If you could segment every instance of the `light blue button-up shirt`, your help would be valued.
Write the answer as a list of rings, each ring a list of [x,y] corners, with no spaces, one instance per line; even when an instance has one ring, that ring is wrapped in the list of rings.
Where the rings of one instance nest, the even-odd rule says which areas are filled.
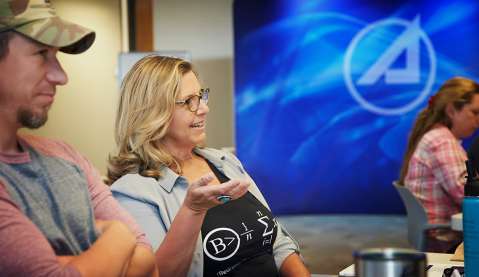
[[[130,212],[142,228],[154,249],[158,248],[170,227],[185,198],[188,187],[188,183],[186,179],[165,166],[162,170],[162,175],[159,180],[149,177],[145,177],[138,174],[127,174],[114,182],[111,188],[114,196],[126,210]],[[194,152],[210,161],[221,172],[230,179],[244,180],[250,183],[248,190],[264,205],[269,208],[263,196],[254,182],[244,169],[241,163],[234,155],[227,152],[209,148],[196,148]],[[299,252],[298,245],[278,222],[278,233],[273,248],[273,253],[276,265],[279,270],[285,258],[294,252]],[[203,276],[203,258],[202,237],[200,233],[197,241],[188,276]]]

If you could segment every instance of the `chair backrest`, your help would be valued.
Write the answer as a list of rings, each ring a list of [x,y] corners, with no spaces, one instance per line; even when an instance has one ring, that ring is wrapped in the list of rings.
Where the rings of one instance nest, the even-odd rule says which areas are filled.
[[[408,240],[410,244],[420,251],[425,251],[425,246],[424,231],[428,224],[428,220],[426,212],[424,208],[417,198],[415,197],[409,189],[402,185],[398,181],[394,181],[393,184],[397,191],[398,191],[407,211],[408,223]]]

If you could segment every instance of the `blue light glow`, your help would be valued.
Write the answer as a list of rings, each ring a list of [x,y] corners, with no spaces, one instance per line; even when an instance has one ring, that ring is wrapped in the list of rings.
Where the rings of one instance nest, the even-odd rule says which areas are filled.
[[[390,183],[397,178],[408,134],[415,116],[425,105],[429,96],[448,78],[459,75],[478,80],[479,42],[479,3],[475,1],[360,1],[327,1],[243,0],[234,2],[235,38],[235,96],[237,153],[248,171],[258,184],[276,213],[402,213],[402,203]],[[360,38],[350,57],[350,79],[363,100],[380,110],[400,112],[385,114],[369,109],[357,101],[346,84],[344,67],[348,57],[347,52],[355,38]],[[372,29],[371,24],[390,20],[407,22],[403,25],[386,24]],[[408,110],[398,109],[409,104]],[[368,30],[361,38],[357,35]],[[425,95],[419,99],[422,89]],[[426,85],[430,79],[430,90]]]

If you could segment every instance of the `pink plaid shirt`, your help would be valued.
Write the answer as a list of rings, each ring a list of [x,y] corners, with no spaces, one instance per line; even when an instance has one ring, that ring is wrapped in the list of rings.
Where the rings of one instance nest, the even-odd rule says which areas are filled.
[[[409,168],[404,182],[406,187],[418,198],[426,210],[428,217],[430,223],[449,223],[452,214],[461,212],[461,205],[464,194],[464,188],[466,172],[465,161],[467,160],[467,156],[459,141],[446,126],[440,125],[427,132],[420,140],[409,162]]]

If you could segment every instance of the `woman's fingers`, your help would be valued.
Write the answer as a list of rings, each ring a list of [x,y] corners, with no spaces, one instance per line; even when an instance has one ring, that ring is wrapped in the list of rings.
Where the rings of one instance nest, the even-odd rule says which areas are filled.
[[[237,199],[241,197],[248,191],[249,183],[244,181],[241,181],[238,185],[234,187],[230,190],[229,194],[233,199]]]
[[[249,185],[247,182],[238,180],[231,180],[222,184],[208,185],[214,178],[212,174],[207,174],[191,184],[185,200],[186,206],[195,211],[204,211],[210,208],[229,201],[233,199],[237,199],[246,193]]]
[[[211,186],[215,188],[214,189],[213,191],[215,196],[222,195],[229,195],[233,189],[239,185],[240,185],[240,181],[238,180],[230,180],[230,181],[217,185]]]
[[[195,193],[197,196],[201,196],[209,200],[215,199],[217,196],[224,195],[228,195],[232,189],[240,184],[240,182],[236,180],[232,180],[221,184],[217,184],[199,187],[195,188]]]
[[[206,186],[208,184],[214,179],[214,175],[211,173],[209,173],[202,176],[197,180],[193,182],[192,183],[190,186],[193,190],[193,188]]]
[[[225,203],[232,199],[237,199],[242,196],[246,193],[250,183],[244,181],[234,180],[229,181],[218,185],[208,186],[203,189],[209,189],[208,193],[210,198],[216,199],[220,203]],[[226,196],[230,198],[229,200],[225,198],[220,196]]]

